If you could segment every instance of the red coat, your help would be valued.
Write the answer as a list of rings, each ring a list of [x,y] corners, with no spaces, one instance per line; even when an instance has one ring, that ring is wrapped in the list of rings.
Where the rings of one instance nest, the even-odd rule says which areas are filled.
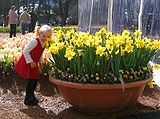
[[[18,62],[16,64],[14,68],[15,69],[15,73],[16,71],[21,77],[29,79],[39,79],[39,67],[33,68],[31,68],[30,64],[27,64],[25,58],[24,59],[24,55],[22,52],[22,55]],[[31,57],[36,64],[37,62],[37,67],[38,65],[38,64],[42,55],[42,54],[44,50],[44,49],[41,45],[39,39],[35,39],[37,40],[37,46],[35,48],[34,47],[30,53]]]

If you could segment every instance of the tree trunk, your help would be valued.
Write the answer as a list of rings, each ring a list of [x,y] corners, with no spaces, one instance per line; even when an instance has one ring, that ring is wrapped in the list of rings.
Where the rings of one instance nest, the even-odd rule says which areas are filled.
[[[70,5],[71,0],[67,0],[63,3],[62,4],[62,0],[59,0],[59,8],[61,19],[61,26],[65,26],[66,24],[66,20],[68,16],[69,5]]]
[[[61,20],[60,22],[62,26],[62,21],[64,18],[63,13],[62,0],[59,0],[59,9]]]
[[[65,4],[64,5],[64,19],[62,20],[62,24],[63,26],[66,25],[66,20],[68,16],[68,12],[70,3],[72,1],[68,0],[67,0]]]

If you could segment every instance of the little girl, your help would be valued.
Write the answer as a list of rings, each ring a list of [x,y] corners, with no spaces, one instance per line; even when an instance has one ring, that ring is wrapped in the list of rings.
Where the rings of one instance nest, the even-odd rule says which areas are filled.
[[[42,54],[45,48],[47,39],[50,39],[52,36],[52,31],[51,27],[47,25],[43,25],[43,26],[40,27],[40,26],[36,28],[36,34],[37,38],[31,40],[25,48],[20,59],[19,60],[16,64],[14,68],[15,70],[21,77],[29,79],[26,87],[26,94],[24,102],[25,105],[29,105],[33,106],[37,105],[39,101],[37,99],[34,94],[35,88],[36,90],[37,82],[39,79],[39,69],[40,69],[42,65],[41,64],[41,60]]]

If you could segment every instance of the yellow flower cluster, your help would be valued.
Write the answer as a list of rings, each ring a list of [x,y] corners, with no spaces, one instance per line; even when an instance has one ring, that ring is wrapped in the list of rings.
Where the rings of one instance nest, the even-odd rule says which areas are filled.
[[[139,30],[137,30],[133,33],[129,32],[131,31],[125,30],[121,33],[123,34],[112,34],[111,32],[107,32],[106,29],[101,29],[101,30],[92,35],[88,33],[82,33],[84,32],[77,33],[73,30],[70,30],[65,33],[61,30],[55,31],[54,33],[55,35],[54,42],[52,42],[49,48],[50,52],[54,54],[58,54],[60,50],[65,49],[65,56],[68,60],[72,60],[73,57],[81,51],[81,56],[83,53],[83,52],[89,48],[95,48],[95,53],[100,56],[108,56],[112,57],[113,54],[119,54],[122,56],[127,53],[132,53],[134,50],[139,49],[148,49],[146,50],[160,49],[160,42],[157,40],[152,41],[151,39],[147,38],[141,38],[141,36],[142,32]]]

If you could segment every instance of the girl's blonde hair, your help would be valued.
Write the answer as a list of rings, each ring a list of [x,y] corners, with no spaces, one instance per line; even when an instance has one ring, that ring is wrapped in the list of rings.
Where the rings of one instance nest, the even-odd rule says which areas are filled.
[[[49,36],[52,36],[52,28],[51,27],[47,25],[42,25],[44,26],[36,26],[35,31],[36,37],[39,37],[41,33],[43,33]]]

